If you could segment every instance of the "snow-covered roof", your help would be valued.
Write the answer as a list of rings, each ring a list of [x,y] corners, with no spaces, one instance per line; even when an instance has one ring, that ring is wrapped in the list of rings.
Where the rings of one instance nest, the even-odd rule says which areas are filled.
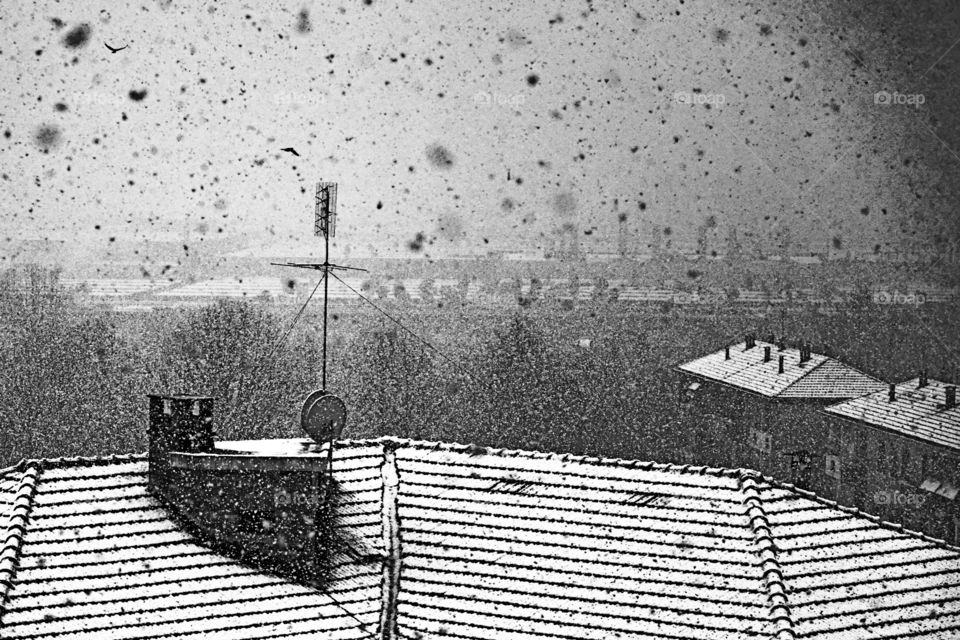
[[[747,349],[744,341],[678,366],[681,371],[769,397],[786,398],[851,398],[887,388],[884,383],[846,364],[822,354],[812,353],[806,362],[801,362],[800,350],[792,348],[779,349],[778,344],[757,340],[754,347]],[[779,372],[779,357],[784,357],[784,372]],[[764,361],[765,347],[770,349],[770,360]]]
[[[146,459],[142,456],[26,461],[0,475],[0,633],[2,638],[281,638],[621,638],[625,639],[842,638],[950,638],[960,629],[960,550],[747,471],[487,449],[468,446],[383,439],[340,443],[333,468],[343,492],[336,516],[337,527],[382,554],[372,562],[336,552],[332,580],[320,591],[251,569],[195,543],[147,491]]]
[[[898,383],[895,388],[894,400],[890,401],[888,391],[881,391],[826,407],[826,412],[862,422],[869,425],[893,431],[955,450],[960,450],[960,407],[946,408],[946,389],[950,383],[930,379],[924,386],[920,386],[918,378]]]

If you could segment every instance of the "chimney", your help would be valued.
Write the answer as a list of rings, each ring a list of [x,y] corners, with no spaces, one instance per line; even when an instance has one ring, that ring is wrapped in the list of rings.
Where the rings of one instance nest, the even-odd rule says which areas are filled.
[[[782,355],[779,356],[779,360],[778,373],[780,374],[784,373],[784,369],[785,357]]]
[[[755,341],[755,334],[750,333],[745,335],[745,350],[748,350],[756,346]]]
[[[730,348],[728,345],[725,349],[725,360],[730,360]]]
[[[322,586],[329,577],[329,551],[336,543],[332,512],[338,496],[337,484],[327,470],[328,454],[293,441],[282,454],[276,446],[289,441],[255,441],[244,448],[237,443],[229,449],[215,446],[213,429],[214,398],[188,395],[150,395],[149,400],[149,450],[148,489],[201,543],[230,558],[285,576],[312,587]],[[361,556],[368,553],[362,544],[355,549]]]
[[[889,402],[894,402],[896,399],[896,385],[893,383],[889,384],[888,399]]]
[[[952,409],[956,407],[956,385],[945,386],[945,409]]]
[[[769,362],[771,358],[771,347],[765,345],[764,350],[763,362]]]
[[[778,351],[784,351],[786,348],[786,338],[781,336],[777,344],[778,344]]]
[[[187,395],[175,395],[169,396],[149,395],[149,424],[148,429],[149,451],[149,485],[154,488],[167,471],[168,463],[168,454],[172,452],[193,453],[205,453],[213,450],[213,398]]]
[[[775,335],[771,333],[772,334],[768,334],[767,339],[766,341],[771,344],[775,343]]]
[[[809,361],[811,357],[811,352],[809,344],[801,343],[799,348],[800,354],[800,364],[805,363]]]
[[[922,368],[919,373],[918,388],[922,388],[928,385],[927,370]]]

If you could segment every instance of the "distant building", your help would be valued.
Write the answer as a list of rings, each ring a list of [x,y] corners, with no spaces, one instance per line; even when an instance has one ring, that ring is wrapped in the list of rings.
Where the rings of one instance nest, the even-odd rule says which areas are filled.
[[[805,345],[794,348],[772,338],[762,341],[748,335],[745,340],[679,366],[680,380],[679,390],[680,418],[671,431],[675,440],[667,445],[676,458],[690,463],[753,468],[764,473],[833,498],[836,494],[836,486],[830,466],[832,452],[827,437],[829,421],[821,409],[829,404],[886,389],[886,384],[853,367],[826,355],[814,353]]]
[[[826,407],[825,412],[833,418],[829,427],[828,445],[829,455],[835,459],[835,480],[840,500],[946,540],[960,541],[960,509],[957,502],[960,489],[960,410],[957,406],[955,384],[929,379],[922,373],[918,378],[891,385],[886,389]]]

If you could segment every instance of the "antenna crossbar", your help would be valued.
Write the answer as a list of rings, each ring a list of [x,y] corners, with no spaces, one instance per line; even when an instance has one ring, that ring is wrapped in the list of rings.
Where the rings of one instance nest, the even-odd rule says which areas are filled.
[[[349,270],[367,272],[369,270],[360,268],[338,265],[330,263],[295,263],[290,262],[286,263],[269,263],[274,266],[279,266],[317,270],[323,271],[344,270]]]

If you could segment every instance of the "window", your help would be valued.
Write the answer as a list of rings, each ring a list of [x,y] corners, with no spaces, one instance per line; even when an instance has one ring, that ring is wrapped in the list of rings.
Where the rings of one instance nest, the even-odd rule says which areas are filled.
[[[864,461],[867,457],[867,444],[868,442],[866,434],[862,431],[857,431],[855,436],[856,448],[855,456]]]
[[[754,429],[750,429],[748,443],[751,448],[764,453],[770,453],[772,449],[772,435],[767,432]]]
[[[697,380],[685,385],[681,391],[679,401],[682,403],[688,403],[694,400],[696,392],[701,388],[701,384]]]
[[[838,479],[840,478],[840,462],[838,456],[829,454],[825,456],[825,473],[829,476]]]
[[[904,446],[901,452],[900,467],[900,478],[907,478],[909,473],[909,469],[911,458],[910,449],[906,446]]]

